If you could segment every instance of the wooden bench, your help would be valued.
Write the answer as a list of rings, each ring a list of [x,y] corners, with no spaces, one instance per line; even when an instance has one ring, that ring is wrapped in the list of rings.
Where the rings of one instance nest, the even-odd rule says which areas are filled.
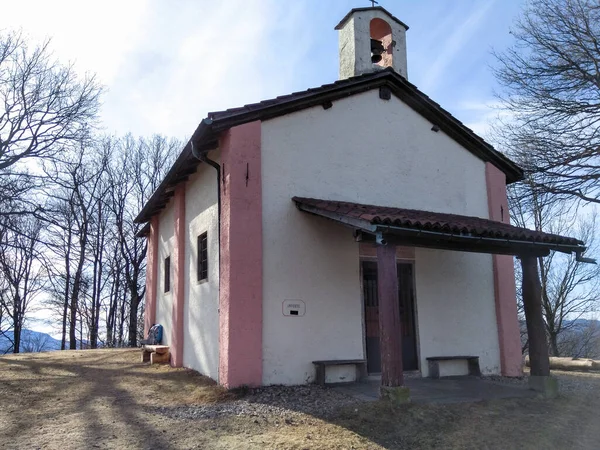
[[[162,363],[167,364],[170,362],[170,357],[169,346],[159,345],[142,345],[142,362],[144,363],[149,361],[151,365],[152,364]]]
[[[481,373],[479,363],[479,356],[437,356],[435,357],[427,357],[430,378],[439,379],[440,377],[439,366],[439,362],[443,361],[466,360],[468,364],[468,376],[481,376]]]
[[[324,361],[312,361],[316,368],[316,376],[315,383],[324,386],[326,383],[326,368],[330,366],[351,365],[355,365],[356,369],[356,381],[360,381],[367,378],[367,364],[366,360],[326,360]]]

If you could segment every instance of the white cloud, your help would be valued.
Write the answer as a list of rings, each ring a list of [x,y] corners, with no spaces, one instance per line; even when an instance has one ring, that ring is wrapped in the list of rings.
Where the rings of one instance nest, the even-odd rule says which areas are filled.
[[[22,0],[18,2],[3,2],[0,18],[0,30],[21,29],[30,40],[40,42],[48,38],[52,39],[51,47],[56,57],[64,63],[71,62],[75,63],[80,72],[95,72],[104,84],[111,84],[126,55],[137,43],[138,33],[145,16],[147,0],[130,0],[126,2],[111,0],[106,0],[101,3],[67,0],[51,2],[42,0]]]
[[[445,72],[449,70],[450,66],[457,63],[456,58],[465,43],[475,35],[489,11],[495,2],[495,0],[488,0],[486,1],[478,1],[477,5],[462,23],[453,24],[454,31],[446,38],[437,57],[429,67],[424,76],[420,82],[420,87],[426,92],[433,92],[440,79]]]
[[[52,48],[59,60],[76,62],[77,71],[97,73],[100,82],[108,88],[103,99],[102,117],[106,132],[122,134],[130,131],[137,136],[159,133],[177,137],[189,136],[207,112],[261,100],[288,91],[285,87],[294,75],[311,38],[298,21],[304,13],[302,6],[283,4],[274,0],[229,0],[225,2],[176,0],[168,1],[150,0],[89,2],[77,1],[56,2],[25,0],[3,7],[0,28],[22,28],[31,39],[39,41],[52,36]],[[288,49],[274,54],[273,47]]]

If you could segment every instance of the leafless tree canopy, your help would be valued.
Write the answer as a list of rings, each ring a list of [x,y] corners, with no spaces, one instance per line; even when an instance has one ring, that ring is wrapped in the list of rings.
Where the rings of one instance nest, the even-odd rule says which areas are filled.
[[[42,158],[47,159],[56,155],[64,144],[81,140],[88,132],[98,114],[100,89],[93,77],[79,78],[72,66],[60,65],[50,52],[49,41],[31,48],[20,33],[0,33],[0,214],[15,213],[14,207],[24,208],[22,202],[33,205],[22,195],[34,186],[35,178],[26,165],[36,163]]]
[[[0,332],[6,336],[6,330],[11,332],[8,338],[12,343],[12,349],[13,353],[19,353],[21,332],[33,301],[42,291],[45,285],[46,276],[44,267],[40,263],[40,257],[41,245],[39,240],[42,230],[42,222],[30,217],[16,216],[7,219],[11,224],[13,229],[18,229],[19,233],[6,228],[0,235],[0,311],[0,316],[4,316],[7,320],[4,329],[0,328]]]
[[[78,348],[83,342],[87,347],[136,345],[138,338],[138,321],[145,292],[145,271],[146,241],[135,236],[140,230],[140,225],[133,222],[134,217],[156,188],[170,166],[181,147],[178,141],[156,136],[149,139],[136,139],[129,135],[122,138],[109,136],[99,137],[86,145],[73,148],[59,161],[53,161],[44,168],[48,182],[45,197],[47,201],[44,209],[48,214],[46,265],[51,276],[49,305],[61,326],[63,348]]]
[[[15,352],[39,349],[42,343],[20,340],[34,307],[46,306],[61,335],[61,348],[137,345],[145,290],[146,241],[135,237],[141,227],[133,222],[134,217],[156,188],[182,147],[178,141],[160,136],[145,138],[102,136],[97,133],[97,116],[101,91],[93,76],[81,77],[72,66],[61,64],[53,58],[48,41],[38,46],[29,44],[19,32],[0,33],[0,338],[10,341],[10,350]]]
[[[561,344],[568,334],[574,347],[576,334],[571,332],[581,318],[600,309],[600,266],[576,261],[574,256],[553,252],[547,257],[538,259],[542,291],[542,308],[548,339],[553,356],[575,356],[565,353],[567,347]],[[566,202],[556,202],[553,194],[540,189],[529,176],[523,183],[511,186],[509,193],[509,201],[512,222],[518,226],[534,228],[540,231],[577,237],[588,245],[588,253],[596,255],[599,248],[596,243],[595,234],[597,224],[595,212],[589,211],[587,215],[579,214],[574,205]],[[522,343],[527,344],[526,337],[522,332]],[[521,276],[517,266],[517,277]],[[522,304],[520,310],[522,315]]]
[[[531,173],[538,174],[533,179],[537,186],[562,198],[573,197],[595,203],[600,203],[600,5],[597,0],[531,0],[512,32],[516,41],[515,47],[497,55],[499,66],[495,74],[505,90],[499,95],[506,112],[504,123],[499,127],[505,148]]]
[[[51,156],[61,148],[55,144],[79,140],[85,127],[94,119],[98,111],[98,98],[100,91],[93,77],[80,80],[71,66],[64,66],[54,61],[49,49],[49,42],[33,48],[29,47],[20,34],[12,33],[0,37],[0,98],[2,109],[0,109],[0,132],[2,136],[0,143],[0,170],[4,170],[25,159]]]

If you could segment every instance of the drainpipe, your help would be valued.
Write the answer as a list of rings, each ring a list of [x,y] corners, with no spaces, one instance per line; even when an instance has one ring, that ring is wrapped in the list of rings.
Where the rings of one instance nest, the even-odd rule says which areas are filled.
[[[220,165],[216,161],[209,159],[207,155],[209,151],[203,152],[199,152],[195,147],[192,138],[190,141],[191,149],[193,156],[200,161],[205,163],[211,166],[216,170],[217,178],[217,197],[218,205],[218,236],[219,248],[220,246],[220,239],[221,235],[220,231],[221,221],[221,172]]]

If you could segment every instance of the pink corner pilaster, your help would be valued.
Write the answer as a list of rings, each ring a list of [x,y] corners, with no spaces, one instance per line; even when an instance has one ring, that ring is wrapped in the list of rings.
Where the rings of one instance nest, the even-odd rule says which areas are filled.
[[[158,265],[157,256],[158,258],[158,216],[154,215],[150,222],[150,231],[147,237],[147,257],[145,302],[144,317],[144,338],[148,336],[148,333],[151,327],[155,322],[156,314],[157,275]]]
[[[516,289],[513,257],[506,255],[493,255],[493,266],[496,313],[502,376],[522,376],[522,356],[516,298]],[[506,179],[505,174],[492,164],[487,162],[485,167],[489,212],[489,219],[510,224],[506,186]]]
[[[185,253],[186,222],[185,215],[185,183],[181,183],[176,187],[173,199],[174,203],[174,233],[175,243],[172,255],[172,279],[173,299],[172,322],[172,333],[170,346],[171,358],[171,365],[174,367],[183,367],[183,355],[184,337],[183,333],[184,303]]]
[[[223,184],[221,188],[220,285],[219,301],[220,315],[219,367],[219,383],[228,388],[243,386],[258,386],[262,384],[262,208],[261,163],[261,123],[257,121],[232,128],[225,132],[220,142]]]

